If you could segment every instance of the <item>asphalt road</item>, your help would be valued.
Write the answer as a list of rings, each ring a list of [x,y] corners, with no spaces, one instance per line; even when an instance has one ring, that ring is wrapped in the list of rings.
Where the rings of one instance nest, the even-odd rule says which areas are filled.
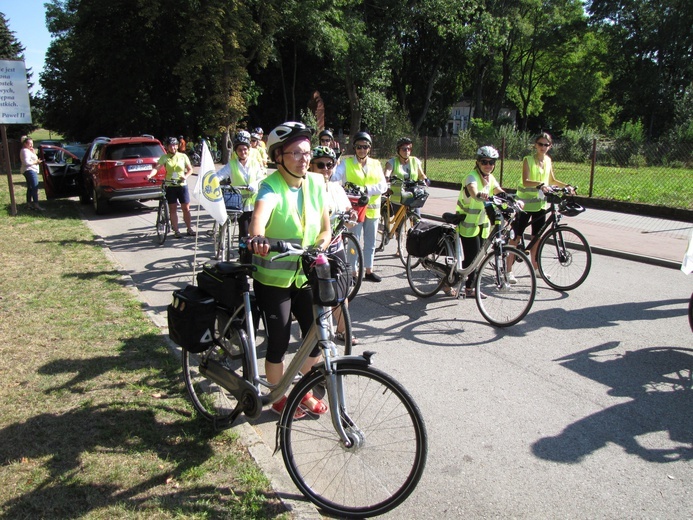
[[[376,257],[376,269],[383,277],[382,284],[365,283],[351,307],[355,333],[361,341],[357,349],[376,350],[375,365],[401,381],[419,404],[427,424],[429,440],[428,465],[413,496],[386,518],[693,518],[693,337],[685,315],[693,281],[678,271],[595,254],[586,284],[569,293],[557,293],[540,281],[535,304],[525,320],[507,329],[496,329],[483,320],[474,301],[455,300],[439,295],[427,300],[416,298],[408,287],[405,272],[391,247]],[[98,217],[87,207],[84,216],[124,273],[131,277],[155,322],[164,327],[171,291],[191,282],[193,267],[211,258],[211,241],[200,232],[196,256],[195,238],[169,239],[163,247],[154,244],[155,203],[115,207],[110,214]],[[293,499],[298,493],[286,476],[279,454],[272,457],[277,416],[265,411],[253,425],[240,427],[248,444],[283,498]],[[291,499],[297,518],[316,516],[311,508]],[[200,231],[211,229],[211,219],[201,216]]]

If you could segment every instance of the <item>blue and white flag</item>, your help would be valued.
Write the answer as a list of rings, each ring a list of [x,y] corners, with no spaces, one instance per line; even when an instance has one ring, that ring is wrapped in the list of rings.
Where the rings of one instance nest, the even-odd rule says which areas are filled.
[[[219,178],[217,175],[213,159],[207,145],[207,141],[203,141],[200,170],[194,192],[195,196],[208,213],[221,225],[227,220],[227,213],[222,192],[220,188]]]

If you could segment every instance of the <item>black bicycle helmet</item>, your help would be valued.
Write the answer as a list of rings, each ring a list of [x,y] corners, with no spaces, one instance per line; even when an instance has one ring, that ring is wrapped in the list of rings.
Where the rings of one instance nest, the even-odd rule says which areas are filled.
[[[559,206],[559,210],[561,214],[570,217],[576,216],[585,211],[585,208],[575,202],[571,200],[563,200]]]
[[[334,139],[334,136],[332,132],[328,129],[323,129],[319,134],[318,138],[320,139],[324,137],[329,137],[330,139]]]
[[[274,152],[286,143],[299,137],[304,137],[310,140],[313,134],[313,129],[299,122],[285,122],[276,127],[270,132],[267,143],[268,153],[270,160],[274,160]]]
[[[233,141],[233,146],[234,152],[238,145],[245,145],[250,147],[250,141],[251,137],[250,133],[244,130],[240,130],[236,135]]]
[[[329,158],[336,161],[336,155],[335,151],[331,148],[326,146],[319,146],[312,149],[312,158],[314,159],[325,158]]]
[[[396,149],[398,153],[400,149],[400,148],[405,145],[410,145],[414,142],[408,137],[402,137],[397,140],[396,145]]]
[[[179,143],[178,139],[175,137],[168,137],[166,140],[166,144],[167,146],[172,145],[178,145]]]
[[[364,131],[360,131],[355,134],[352,141],[355,145],[357,141],[359,141],[364,140],[368,142],[368,144],[372,146],[372,141],[371,137],[368,133]]]
[[[477,150],[476,155],[477,160],[480,159],[494,159],[494,160],[499,158],[499,153],[494,147],[490,146],[482,146]]]

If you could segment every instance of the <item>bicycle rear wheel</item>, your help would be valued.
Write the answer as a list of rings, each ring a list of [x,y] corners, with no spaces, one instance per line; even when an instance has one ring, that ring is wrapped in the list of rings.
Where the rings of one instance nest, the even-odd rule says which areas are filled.
[[[217,362],[227,369],[245,378],[249,373],[245,353],[248,349],[245,331],[236,324],[231,324],[224,333],[224,328],[228,322],[229,316],[223,311],[218,311],[215,327],[215,336],[217,343],[202,353],[192,353],[183,348],[182,360],[184,381],[194,407],[205,419],[212,421],[220,421],[228,418],[237,406],[237,400],[228,392],[201,372],[200,367],[204,368],[211,362]]]
[[[454,248],[450,237],[446,236],[439,243],[436,252],[425,257],[421,258],[408,255],[406,262],[406,271],[408,283],[415,294],[421,297],[430,297],[436,294],[440,290],[451,267],[447,265],[446,258],[454,258]]]
[[[421,478],[427,458],[427,435],[424,422],[418,407],[405,389],[390,376],[372,367],[352,362],[337,363],[335,375],[340,403],[333,407],[340,411],[340,419],[352,441],[350,448],[344,445],[334,429],[330,410],[323,416],[317,416],[309,412],[303,419],[294,419],[294,414],[307,392],[312,391],[315,397],[323,398],[326,379],[323,370],[315,369],[300,380],[289,396],[279,427],[280,446],[285,464],[291,478],[302,493],[315,504],[331,514],[342,517],[362,517],[382,514],[398,506],[412,493]]]
[[[476,299],[477,305],[483,317],[490,323],[499,327],[511,326],[523,319],[529,311],[534,301],[536,293],[536,278],[531,266],[531,262],[525,253],[513,247],[504,247],[502,256],[498,249],[494,249],[482,262],[477,272],[476,287]],[[511,284],[507,277],[507,260],[509,255],[517,255],[512,270],[518,283]]]
[[[362,283],[364,272],[363,253],[360,245],[353,234],[346,232],[342,232],[342,238],[345,252],[352,274],[352,284],[348,296],[348,300],[351,301],[355,297],[359,290]]]
[[[165,199],[159,202],[156,221],[157,240],[160,245],[163,245],[167,237],[167,235],[170,229],[169,212],[168,204]]]
[[[545,234],[538,245],[537,258],[540,273],[545,282],[551,287],[557,290],[566,291],[572,290],[582,284],[588,275],[591,267],[592,256],[590,248],[584,236],[576,229],[566,226],[558,226]]]
[[[389,243],[389,226],[392,213],[392,208],[389,202],[384,202],[381,207],[381,211],[376,234],[376,241],[375,243],[376,247],[375,251],[378,252],[384,251],[385,246]]]
[[[397,232],[397,241],[398,253],[401,263],[406,266],[407,260],[406,245],[406,241],[409,230],[415,226],[420,219],[415,213],[409,212],[403,220]]]

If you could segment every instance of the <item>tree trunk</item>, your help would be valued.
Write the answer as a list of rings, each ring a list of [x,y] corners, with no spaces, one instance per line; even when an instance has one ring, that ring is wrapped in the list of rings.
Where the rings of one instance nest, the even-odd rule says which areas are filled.
[[[353,80],[349,64],[347,64],[345,76],[346,89],[349,101],[350,109],[350,137],[360,131],[362,116],[362,114],[358,97],[357,88]]]

